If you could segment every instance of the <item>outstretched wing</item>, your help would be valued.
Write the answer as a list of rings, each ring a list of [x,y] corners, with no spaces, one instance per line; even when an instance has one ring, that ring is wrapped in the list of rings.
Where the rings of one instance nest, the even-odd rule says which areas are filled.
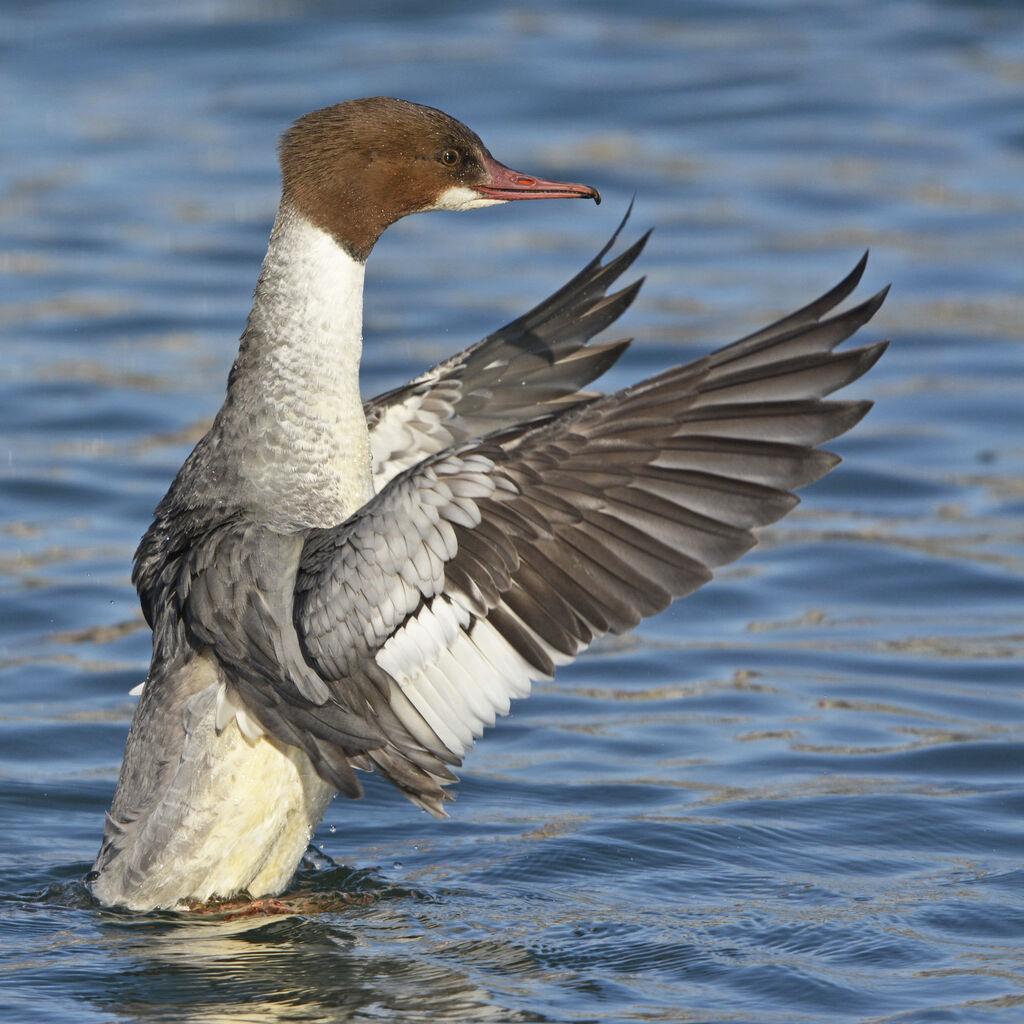
[[[346,524],[309,534],[299,556],[292,619],[305,660],[330,693],[324,703],[367,716],[384,737],[360,742],[349,727],[318,736],[317,762],[326,777],[344,779],[351,764],[376,766],[416,802],[440,815],[450,772],[484,728],[558,664],[571,660],[599,634],[623,632],[709,580],[713,569],[735,559],[755,543],[754,529],[781,518],[798,501],[791,491],[820,477],[839,461],[816,446],[848,430],[867,412],[870,402],[827,402],[824,397],[859,377],[880,357],[886,342],[841,352],[832,350],[873,316],[885,294],[826,321],[816,319],[845,285],[814,305],[718,352],[567,412],[439,452],[397,477]],[[244,702],[292,725],[317,696],[251,677],[238,686]]]
[[[629,216],[632,205],[608,243],[580,273],[536,308],[469,348],[439,364],[411,382],[375,398],[363,405],[369,427],[375,489],[379,490],[397,474],[438,451],[544,413],[556,412],[594,396],[581,390],[611,367],[629,345],[629,339],[586,344],[627,310],[642,285],[642,279],[608,296],[608,289],[629,268],[644,247],[650,232],[608,264],[602,264]]]

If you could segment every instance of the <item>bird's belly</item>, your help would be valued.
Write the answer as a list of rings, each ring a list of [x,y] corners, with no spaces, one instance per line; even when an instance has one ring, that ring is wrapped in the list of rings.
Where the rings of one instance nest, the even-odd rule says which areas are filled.
[[[193,898],[206,899],[214,895],[231,895],[243,889],[254,897],[279,893],[288,885],[335,791],[317,776],[308,757],[300,749],[261,737],[252,741],[243,736],[234,720],[217,735],[209,788],[197,794],[196,805],[188,811],[203,827],[204,836],[194,849],[195,859],[206,867]]]
[[[317,776],[307,755],[296,747],[262,737],[252,740],[243,735],[234,719],[218,732],[215,726],[216,686],[195,695],[189,706],[190,725],[177,770],[157,805],[139,822],[126,824],[97,862],[98,875],[92,883],[93,894],[103,902],[140,910],[174,907],[216,896],[229,897],[245,891],[254,897],[279,893],[288,885],[335,790]]]

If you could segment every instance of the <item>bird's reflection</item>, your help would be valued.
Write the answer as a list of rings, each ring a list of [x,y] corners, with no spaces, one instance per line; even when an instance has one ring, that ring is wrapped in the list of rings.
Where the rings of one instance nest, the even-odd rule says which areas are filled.
[[[334,887],[334,909],[311,916],[162,915],[146,917],[108,914],[104,925],[115,964],[102,989],[88,996],[99,1007],[142,1021],[168,1020],[172,1006],[175,1021],[188,1021],[273,1024],[278,1021],[331,1022],[362,1018],[368,1012],[390,1019],[443,1021],[488,1020],[501,1013],[492,995],[441,956],[424,956],[422,905],[433,897],[385,884],[378,877],[339,870],[316,886],[316,895],[328,899],[334,882],[345,882],[346,888]]]

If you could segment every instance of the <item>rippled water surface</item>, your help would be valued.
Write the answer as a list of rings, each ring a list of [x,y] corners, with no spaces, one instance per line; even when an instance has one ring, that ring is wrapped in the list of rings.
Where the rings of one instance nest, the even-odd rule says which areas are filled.
[[[0,224],[0,1019],[20,1022],[221,1021],[1019,1021],[1024,1019],[1024,706],[1020,664],[1024,637],[1024,10],[1018,2],[721,2],[364,4],[179,0],[174,4],[10,0],[2,10]],[[382,93],[432,103],[467,121],[512,166],[598,185],[605,205],[546,203],[408,219],[389,232],[372,257],[367,305],[366,391],[391,387],[539,300],[593,255],[637,192],[632,231],[657,226],[640,266],[648,281],[624,328],[638,339],[609,382],[615,387],[754,328],[825,290],[871,247],[864,295],[892,280],[893,294],[863,338],[893,337],[891,352],[851,393],[877,399],[873,414],[834,447],[846,460],[745,558],[705,589],[626,637],[598,646],[489,733],[467,761],[450,822],[436,822],[372,779],[363,803],[335,802],[315,841],[340,867],[308,872],[304,883],[341,896],[324,911],[269,918],[136,917],[98,910],[80,884],[96,851],[149,643],[128,578],[132,550],[176,468],[218,405],[276,205],[275,137],[298,113],[345,98]]]

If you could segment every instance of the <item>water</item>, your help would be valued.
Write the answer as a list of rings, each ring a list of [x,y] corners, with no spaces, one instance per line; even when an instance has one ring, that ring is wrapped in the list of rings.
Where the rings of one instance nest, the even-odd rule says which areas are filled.
[[[1022,599],[1024,595],[1024,130],[1024,9],[1016,2],[707,3],[381,3],[355,15],[327,3],[180,0],[173,5],[10,1],[4,4],[0,90],[5,109],[0,201],[0,1019],[20,1022],[221,1021],[1017,1021],[1024,1018]],[[308,873],[307,884],[348,894],[351,904],[304,916],[223,921],[124,916],[93,907],[79,883],[95,854],[148,644],[128,578],[131,551],[180,461],[218,404],[277,200],[273,140],[294,115],[343,98],[380,92],[432,103],[464,119],[512,166],[598,185],[605,205],[554,203],[408,219],[388,233],[370,262],[366,391],[380,391],[493,328],[560,284],[602,244],[636,190],[635,229],[658,226],[640,267],[649,280],[625,327],[639,339],[608,384],[618,386],[751,329],[823,291],[872,248],[864,295],[891,280],[894,294],[863,338],[894,337],[891,352],[851,393],[878,399],[875,411],[835,448],[846,460],[747,558],[632,636],[600,646],[522,704],[471,753],[450,822],[436,823],[372,780],[362,804],[334,803],[316,842],[344,867]]]

